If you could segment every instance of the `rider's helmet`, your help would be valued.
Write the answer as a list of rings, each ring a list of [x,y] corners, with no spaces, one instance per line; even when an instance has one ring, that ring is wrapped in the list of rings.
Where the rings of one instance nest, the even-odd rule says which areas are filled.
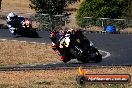
[[[17,15],[12,12],[10,12],[7,17],[7,21],[11,21],[12,19],[17,17]]]

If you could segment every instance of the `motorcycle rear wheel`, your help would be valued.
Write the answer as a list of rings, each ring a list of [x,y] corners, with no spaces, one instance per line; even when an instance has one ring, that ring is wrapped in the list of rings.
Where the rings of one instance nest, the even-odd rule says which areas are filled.
[[[92,58],[91,56],[91,61],[95,61],[93,62],[97,63],[102,61],[102,56],[99,52],[95,47],[92,47],[91,50],[91,52],[95,54],[96,55]]]
[[[37,32],[35,32],[37,31],[32,29],[32,31],[30,28],[29,35],[29,36],[35,38],[39,38],[39,36]]]
[[[100,54],[98,55],[97,55],[95,60],[93,61],[96,63],[103,61],[102,60],[102,55]]]

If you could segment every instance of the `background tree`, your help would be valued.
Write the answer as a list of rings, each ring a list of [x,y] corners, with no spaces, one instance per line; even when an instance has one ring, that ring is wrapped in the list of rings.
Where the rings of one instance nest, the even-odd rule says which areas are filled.
[[[45,14],[49,13],[47,14],[53,14],[53,15],[62,13],[63,9],[64,9],[65,1],[66,0],[30,0],[32,4],[30,6],[33,10],[34,8],[36,12],[41,13],[47,13]]]
[[[66,7],[68,3],[69,4],[73,3],[80,0],[30,0],[32,4],[30,4],[30,6],[33,10],[34,8],[36,12],[41,13],[52,14],[50,15],[62,14],[64,11],[64,7]]]
[[[34,19],[38,22],[40,23],[39,28],[42,29],[46,29],[50,30],[49,29],[51,30],[55,28],[57,26],[64,26],[67,21],[67,18],[68,14],[65,14],[65,16],[61,16],[57,17],[58,16],[54,16],[52,15],[63,14],[64,10],[65,12],[65,7],[69,5],[67,4],[75,3],[77,1],[81,1],[79,0],[30,0],[31,2],[30,6],[33,10],[34,8],[36,12],[39,13],[50,14],[47,16],[48,15],[43,16],[45,15],[42,16],[41,14],[38,14],[38,17],[37,15],[34,17],[32,18]]]
[[[127,19],[132,19],[132,0],[127,13],[126,16]]]
[[[79,22],[82,18],[83,17],[90,17],[101,18],[99,17],[103,18],[101,17],[108,18],[123,18],[125,17],[128,10],[130,8],[131,0],[84,0],[81,4],[79,9],[77,13],[77,21]]]

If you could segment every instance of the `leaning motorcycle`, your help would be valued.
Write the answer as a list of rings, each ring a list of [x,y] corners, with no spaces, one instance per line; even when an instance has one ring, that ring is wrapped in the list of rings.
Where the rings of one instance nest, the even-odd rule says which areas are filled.
[[[65,38],[64,38],[60,41],[60,45],[64,48],[63,49],[67,51],[67,55],[64,56],[68,57],[69,60],[73,59],[77,59],[79,61],[84,62],[82,63],[94,62],[96,63],[102,61],[102,56],[98,50],[98,49],[94,47],[92,41],[89,46],[87,43],[89,40],[85,38],[85,41],[84,39],[80,39],[78,38],[73,34],[66,34]]]
[[[39,36],[35,29],[32,29],[32,25],[29,19],[28,18],[18,17],[20,18],[16,19],[12,22],[12,26],[15,28],[14,33],[15,31],[14,36],[19,35],[29,37],[33,37],[38,38]]]

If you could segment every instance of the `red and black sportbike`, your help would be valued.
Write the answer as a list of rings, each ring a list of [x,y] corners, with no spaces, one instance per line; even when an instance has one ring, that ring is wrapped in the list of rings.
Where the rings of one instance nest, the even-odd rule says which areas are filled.
[[[77,59],[77,60],[82,62],[85,63],[92,62],[90,61],[97,63],[97,62],[101,62],[102,60],[102,56],[98,50],[98,49],[94,47],[92,42],[88,42],[90,41],[84,36],[83,38],[81,37],[76,36],[78,35],[72,34],[65,34],[65,36],[61,38],[58,39],[60,40],[59,43],[57,43],[59,47],[56,49],[59,51],[59,55],[60,55],[64,57],[62,61],[66,63],[67,62],[71,60],[72,59]],[[53,40],[52,38],[51,40]]]

